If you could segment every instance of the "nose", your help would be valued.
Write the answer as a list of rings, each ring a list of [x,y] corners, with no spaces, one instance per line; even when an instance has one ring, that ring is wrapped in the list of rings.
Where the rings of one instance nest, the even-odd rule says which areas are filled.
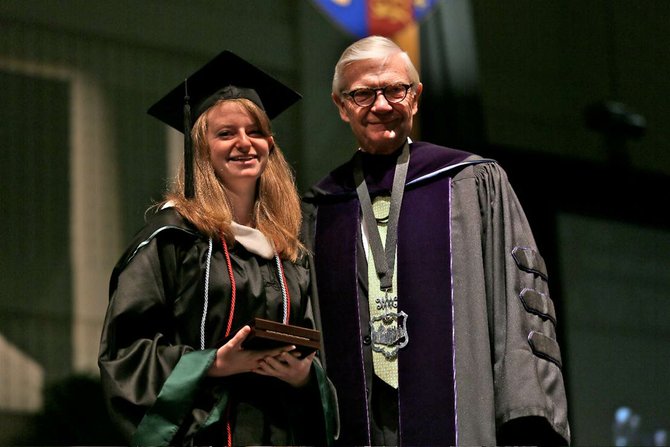
[[[241,150],[249,150],[251,146],[251,141],[245,130],[243,130],[243,129],[239,131],[236,146]]]
[[[375,92],[375,98],[372,104],[372,108],[376,111],[383,110],[381,111],[392,109],[392,107],[380,89]]]

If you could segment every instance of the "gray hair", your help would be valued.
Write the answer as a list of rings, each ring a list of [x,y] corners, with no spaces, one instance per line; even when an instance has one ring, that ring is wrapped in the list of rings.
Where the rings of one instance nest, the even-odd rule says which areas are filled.
[[[391,40],[381,36],[369,36],[355,42],[345,49],[335,67],[332,86],[332,93],[339,96],[344,88],[344,78],[343,73],[346,68],[353,63],[364,60],[377,59],[385,61],[396,54],[400,54],[406,66],[406,70],[412,84],[414,84],[414,89],[420,82],[419,75],[407,53]]]

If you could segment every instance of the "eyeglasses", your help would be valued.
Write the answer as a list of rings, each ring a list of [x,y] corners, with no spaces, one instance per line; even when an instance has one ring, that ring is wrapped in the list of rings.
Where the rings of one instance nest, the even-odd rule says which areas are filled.
[[[378,92],[381,92],[388,103],[398,103],[402,101],[406,98],[408,91],[414,85],[412,84],[397,83],[378,88],[361,88],[341,93],[347,96],[358,106],[365,107],[372,105],[376,100]]]

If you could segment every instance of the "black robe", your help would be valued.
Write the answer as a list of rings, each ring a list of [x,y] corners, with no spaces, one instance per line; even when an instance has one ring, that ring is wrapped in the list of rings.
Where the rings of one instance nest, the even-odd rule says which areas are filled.
[[[554,308],[548,293],[546,270],[521,207],[502,169],[494,162],[467,153],[422,142],[410,143],[411,158],[398,227],[397,267],[398,289],[398,311],[406,311],[409,343],[398,352],[399,388],[390,393],[374,379],[372,371],[365,256],[361,255],[361,231],[360,210],[353,177],[353,159],[332,172],[306,195],[305,237],[314,252],[328,375],[335,385],[342,413],[340,443],[346,445],[393,443],[411,445],[494,445],[503,443],[568,444],[570,436],[559,348],[556,341]],[[372,196],[390,193],[398,152],[388,157],[361,153],[366,182]],[[394,413],[397,420],[384,427]]]
[[[136,237],[115,268],[110,281],[110,300],[102,334],[99,362],[103,387],[112,418],[133,444],[173,445],[188,444],[226,444],[226,424],[232,428],[232,444],[325,444],[334,428],[331,390],[318,360],[314,361],[309,384],[299,390],[275,378],[246,373],[223,378],[205,377],[225,334],[231,306],[231,284],[221,240],[210,240],[198,232],[171,207],[154,215]],[[229,250],[236,286],[236,300],[231,335],[255,316],[282,321],[282,297],[275,260],[261,258],[236,242]],[[312,282],[308,258],[296,263],[282,261],[290,298],[290,323],[306,327],[315,327],[311,306]]]

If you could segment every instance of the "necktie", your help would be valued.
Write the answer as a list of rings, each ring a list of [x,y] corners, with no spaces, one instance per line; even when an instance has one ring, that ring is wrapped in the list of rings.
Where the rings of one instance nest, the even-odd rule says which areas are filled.
[[[368,250],[368,297],[371,325],[371,334],[373,345],[375,341],[375,334],[380,335],[380,330],[391,334],[397,330],[397,320],[394,318],[387,322],[380,318],[385,314],[398,312],[396,296],[397,284],[395,272],[392,281],[392,288],[387,294],[380,290],[380,283],[374,265],[371,250]],[[389,359],[382,353],[373,350],[372,354],[375,374],[385,382],[394,388],[398,388],[397,354]],[[385,245],[390,203],[390,196],[374,198],[372,205],[373,211],[382,242]],[[397,258],[394,262],[397,268]],[[377,343],[378,346],[384,346]]]

